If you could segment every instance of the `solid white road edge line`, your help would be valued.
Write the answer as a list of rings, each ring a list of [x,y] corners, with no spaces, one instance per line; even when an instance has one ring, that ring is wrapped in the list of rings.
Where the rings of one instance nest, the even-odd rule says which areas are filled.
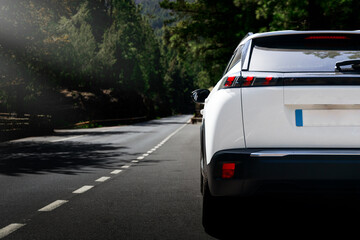
[[[80,194],[85,192],[89,190],[95,186],[93,186],[86,185],[74,191],[73,192],[73,193],[78,194]]]
[[[172,133],[161,142],[159,143],[162,145],[168,141],[168,140],[180,131],[186,126],[189,124],[189,120],[187,123],[183,125]]]
[[[81,136],[76,136],[65,138],[55,140],[49,141],[52,142],[56,142],[65,141],[77,138],[85,136],[86,135],[79,135]]]
[[[110,179],[110,177],[104,177],[106,176],[102,177],[98,178],[100,179],[95,180],[95,182],[104,182]]]
[[[68,202],[68,200],[57,200],[52,203],[38,210],[38,211],[43,212],[48,212],[53,210]]]
[[[0,239],[4,238],[5,237],[22,227],[26,225],[27,224],[12,223],[14,224],[11,224],[1,229],[0,230]]]

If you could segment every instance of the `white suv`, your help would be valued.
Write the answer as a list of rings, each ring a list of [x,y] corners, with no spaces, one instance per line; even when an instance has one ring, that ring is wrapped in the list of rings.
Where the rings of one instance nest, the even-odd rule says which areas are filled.
[[[202,191],[204,200],[203,211],[205,223],[220,196],[245,196],[275,190],[312,190],[357,188],[360,184],[355,180],[360,180],[360,31],[280,31],[247,35],[237,47],[222,78],[211,92],[203,89],[195,90],[192,95],[195,102],[204,103],[203,120],[201,131],[201,165]]]

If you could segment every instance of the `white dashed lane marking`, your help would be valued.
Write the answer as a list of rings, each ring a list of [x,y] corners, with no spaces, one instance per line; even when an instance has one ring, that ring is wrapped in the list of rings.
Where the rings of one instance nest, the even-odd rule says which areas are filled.
[[[108,180],[109,179],[111,178],[109,177],[101,177],[98,179],[94,181],[99,182],[104,182]]]
[[[12,223],[14,224],[11,224],[1,229],[0,230],[0,239],[4,238],[5,237],[22,227],[26,225],[27,224]]]
[[[124,170],[115,170],[110,173],[111,174],[118,174],[122,172]]]
[[[74,191],[73,192],[73,193],[78,194],[79,194],[83,193],[89,190],[95,186],[86,185]]]
[[[189,124],[190,120],[188,122],[179,128],[167,137],[157,145],[153,148],[145,153],[141,156],[137,157],[137,159],[132,161],[132,163],[138,163],[139,161],[137,160],[143,160],[143,159],[151,154],[159,148],[164,144],[172,137],[181,130],[188,124]],[[0,230],[0,239],[1,239],[7,236],[17,230],[26,225],[27,224],[13,223],[1,229]],[[57,200],[52,203],[38,210],[38,211],[43,212],[48,212],[53,210],[68,202],[68,200]],[[90,185],[86,185],[72,192],[75,194],[80,194],[85,192],[93,188],[95,186]],[[78,138],[85,136],[86,135],[79,135],[81,136],[76,136],[59,139],[51,141],[52,142],[57,142],[70,140]],[[98,182],[104,182],[111,178],[109,177],[101,177],[98,179],[94,181]],[[118,174],[122,172],[124,170],[116,169],[118,170],[114,170],[109,174]],[[130,165],[132,164],[128,164],[121,167],[122,169],[126,169],[132,166]]]
[[[48,212],[53,210],[68,202],[68,200],[57,200],[52,203],[38,210],[38,211],[43,212]]]
[[[190,123],[188,122],[176,130],[164,139],[158,144],[150,150],[140,156],[136,158],[136,160],[132,160],[132,163],[136,163],[140,162],[138,160],[142,160],[144,159],[154,152],[164,144],[172,137],[186,126],[186,125]],[[121,167],[121,168],[125,169],[130,167],[132,165],[125,165]],[[110,173],[113,174],[114,171]]]

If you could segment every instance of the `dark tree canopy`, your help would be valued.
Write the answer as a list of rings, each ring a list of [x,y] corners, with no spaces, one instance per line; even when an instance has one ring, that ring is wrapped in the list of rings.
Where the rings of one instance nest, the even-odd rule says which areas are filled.
[[[155,117],[177,113],[190,112],[193,106],[188,95],[195,88],[207,88],[213,86],[219,79],[233,51],[242,38],[249,32],[259,32],[290,29],[298,30],[317,29],[358,29],[360,25],[359,1],[351,0],[221,0],[79,0],[49,1],[1,0],[0,8],[0,112],[37,113],[48,113],[61,118],[74,115],[63,109],[70,109],[81,114],[72,120],[137,116]]]
[[[162,0],[161,6],[176,13],[173,19],[176,23],[167,27],[164,36],[167,44],[177,50],[179,57],[198,63],[202,74],[195,77],[195,82],[200,86],[207,84],[215,84],[221,75],[232,52],[243,37],[249,32],[259,32],[281,30],[312,30],[331,29],[345,30],[358,29],[360,24],[360,16],[355,9],[360,7],[360,1],[348,0],[341,1],[333,0],[252,0],[225,0],[221,1],[209,0],[200,0],[192,1],[178,0],[174,1],[168,0]],[[210,78],[210,82],[205,80]]]

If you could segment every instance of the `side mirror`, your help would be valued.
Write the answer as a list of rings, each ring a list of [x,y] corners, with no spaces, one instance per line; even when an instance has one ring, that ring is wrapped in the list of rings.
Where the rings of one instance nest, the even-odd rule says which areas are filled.
[[[196,89],[198,90],[194,90],[191,94],[192,100],[196,103],[204,104],[206,98],[209,96],[210,92],[208,89]]]

